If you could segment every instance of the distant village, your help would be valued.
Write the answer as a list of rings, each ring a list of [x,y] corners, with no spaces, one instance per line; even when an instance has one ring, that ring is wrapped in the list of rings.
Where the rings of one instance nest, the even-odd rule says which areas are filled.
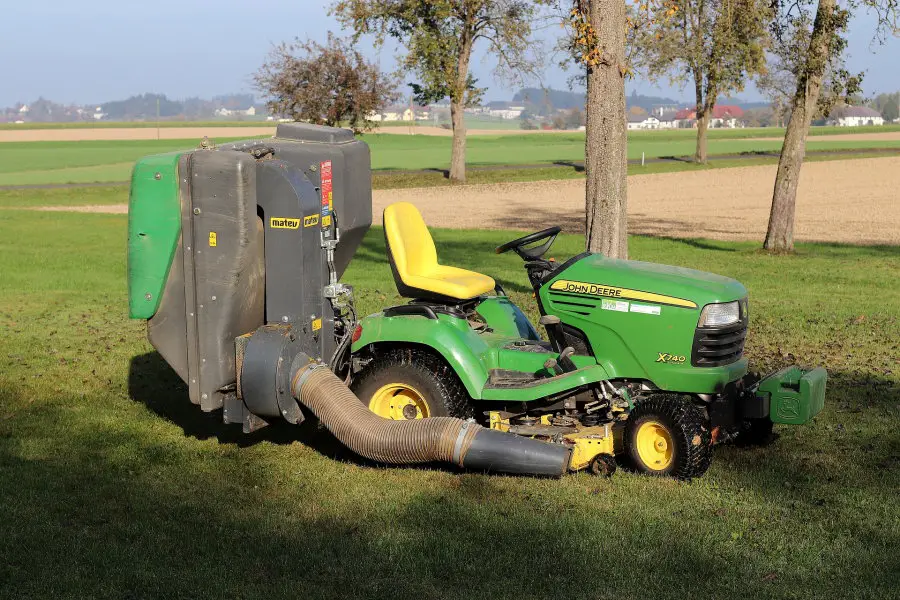
[[[187,121],[210,120],[285,121],[249,94],[237,94],[204,99],[171,100],[164,95],[144,94],[122,100],[93,105],[63,105],[42,98],[30,103],[17,103],[10,107],[0,109],[0,123],[67,122]],[[558,90],[541,90],[533,88],[519,91],[511,101],[492,101],[480,106],[465,108],[470,122],[500,121],[509,123],[517,120],[521,129],[584,130],[583,94]],[[697,115],[694,107],[665,98],[648,97],[633,93],[627,98],[627,130],[683,129],[697,127]],[[738,104],[722,100],[710,113],[709,128],[734,128],[776,126],[783,125],[786,118],[762,102]],[[386,123],[450,127],[450,102],[440,102],[424,106],[409,103],[386,107],[380,111],[371,113],[365,118],[374,124]],[[849,127],[867,125],[881,125],[900,120],[888,111],[881,112],[869,106],[841,105],[832,110],[828,117],[813,124]]]

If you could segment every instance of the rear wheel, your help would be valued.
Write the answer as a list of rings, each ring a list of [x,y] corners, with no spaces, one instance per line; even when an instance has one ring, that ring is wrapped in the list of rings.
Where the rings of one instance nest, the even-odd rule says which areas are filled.
[[[456,374],[442,358],[427,350],[414,347],[402,347],[376,353],[374,358],[350,387],[358,397],[374,413],[385,418],[396,420],[411,420],[439,416],[470,417],[473,413],[468,394]]]
[[[624,447],[629,463],[636,471],[656,476],[669,476],[681,479],[688,479],[701,476],[708,468],[712,458],[711,433],[705,413],[686,398],[674,396],[658,396],[637,403],[627,420],[624,435]]]

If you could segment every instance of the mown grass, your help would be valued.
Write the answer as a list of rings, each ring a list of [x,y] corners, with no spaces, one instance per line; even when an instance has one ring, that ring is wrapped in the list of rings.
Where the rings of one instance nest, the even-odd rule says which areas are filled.
[[[55,189],[30,188],[0,190],[0,207],[25,207],[97,204],[122,204],[128,201],[128,189],[126,185],[93,186],[87,185],[74,185],[70,187]],[[583,168],[577,164],[561,166],[491,169],[470,169],[467,174],[467,184],[481,184],[576,179],[584,178]],[[628,175],[640,175],[766,165],[777,164],[777,158],[769,156],[755,156],[743,159],[726,159],[716,160],[704,165],[681,161],[672,161],[648,163],[644,166],[637,164],[629,164]],[[403,172],[375,171],[372,175],[372,189],[393,189],[419,187],[451,186],[455,184],[448,179],[444,171],[435,170],[431,172]],[[805,162],[875,158],[898,155],[896,151],[877,151],[848,154],[808,154]],[[46,180],[36,185],[47,185]],[[130,172],[122,177],[127,178]]]
[[[198,140],[135,140],[131,141],[25,142],[0,143],[0,185],[83,183],[127,180],[134,161],[148,154],[195,147]],[[467,145],[467,163],[472,166],[545,164],[549,167],[584,161],[584,137],[582,133],[562,133],[514,136],[506,135],[472,136]],[[447,137],[370,134],[362,137],[371,147],[373,170],[400,170],[445,169],[449,163],[451,139]],[[691,130],[629,133],[628,155],[630,159],[691,156],[695,143]],[[779,153],[781,141],[728,138],[724,134],[710,137],[709,155],[724,155],[748,153]],[[817,141],[813,139],[806,144],[809,151],[867,149],[887,151],[900,149],[900,140],[852,141]],[[739,131],[743,130],[716,130],[712,133]],[[236,138],[214,140],[222,143]]]
[[[831,375],[826,409],[811,425],[779,429],[781,439],[764,449],[719,448],[708,475],[689,484],[619,473],[609,481],[578,474],[557,481],[464,474],[441,469],[379,468],[357,461],[315,428],[270,427],[248,437],[188,403],[185,388],[146,343],[142,324],[125,319],[125,216],[0,211],[0,502],[0,595],[12,598],[337,598],[725,598],[885,598],[895,595],[900,535],[895,496],[900,483],[900,409],[898,248],[804,244],[793,257],[759,254],[756,244],[631,238],[632,257],[701,268],[742,279],[751,292],[750,358],[767,369],[792,361],[828,366]],[[443,261],[491,273],[535,317],[520,260],[491,250],[516,232],[434,231]],[[385,259],[381,231],[372,230],[345,277],[356,286],[362,314],[398,301]],[[559,258],[582,249],[578,236],[561,236],[552,253]]]

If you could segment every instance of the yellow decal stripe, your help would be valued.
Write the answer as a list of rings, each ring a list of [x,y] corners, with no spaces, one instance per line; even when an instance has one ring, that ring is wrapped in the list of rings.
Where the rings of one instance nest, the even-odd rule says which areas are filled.
[[[270,228],[291,229],[299,229],[301,221],[297,218],[279,217],[270,217]]]
[[[696,303],[684,299],[647,292],[592,283],[579,282],[566,280],[558,280],[551,285],[551,290],[576,294],[618,298],[643,301],[688,308],[697,308]]]

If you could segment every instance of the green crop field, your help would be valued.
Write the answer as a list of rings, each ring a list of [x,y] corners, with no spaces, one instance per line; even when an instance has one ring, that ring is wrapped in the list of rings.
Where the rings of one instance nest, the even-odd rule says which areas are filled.
[[[811,425],[778,429],[780,439],[764,449],[719,448],[708,475],[689,483],[618,473],[608,481],[580,473],[555,480],[480,475],[424,468],[381,468],[359,461],[316,427],[273,426],[248,436],[188,403],[185,387],[146,342],[143,324],[126,319],[125,215],[44,213],[8,208],[22,198],[0,195],[0,563],[0,596],[7,598],[583,598],[895,598],[900,536],[896,491],[900,488],[900,287],[900,248],[801,244],[794,256],[760,254],[756,244],[632,237],[632,258],[700,268],[741,279],[751,292],[750,359],[764,371],[791,362],[828,367],[830,376],[826,408]],[[437,230],[434,237],[444,262],[491,273],[536,318],[521,262],[511,255],[495,256],[493,247],[518,233]],[[385,257],[381,230],[373,228],[344,278],[355,285],[361,314],[399,302]],[[582,250],[581,238],[561,235],[553,252],[558,258]],[[77,190],[50,190],[56,203],[81,203]]]
[[[11,185],[106,182],[127,180],[134,161],[147,154],[194,147],[197,140],[145,140],[141,141],[18,142],[0,143],[0,186]],[[584,156],[584,135],[579,133],[555,134],[474,136],[468,140],[467,162],[472,166],[567,164],[582,161]],[[363,137],[371,148],[373,170],[442,170],[448,167],[451,141],[448,137],[372,134]],[[692,155],[695,142],[691,131],[667,132],[632,132],[629,136],[628,156],[633,159]],[[724,155],[748,153],[778,153],[781,142],[752,139],[731,139],[712,135],[709,146],[710,155]],[[806,147],[811,151],[852,151],[867,149],[895,152],[900,149],[900,140],[852,141],[817,141],[813,138]],[[691,169],[691,165],[680,163],[660,170]],[[238,138],[216,140],[223,143]]]

